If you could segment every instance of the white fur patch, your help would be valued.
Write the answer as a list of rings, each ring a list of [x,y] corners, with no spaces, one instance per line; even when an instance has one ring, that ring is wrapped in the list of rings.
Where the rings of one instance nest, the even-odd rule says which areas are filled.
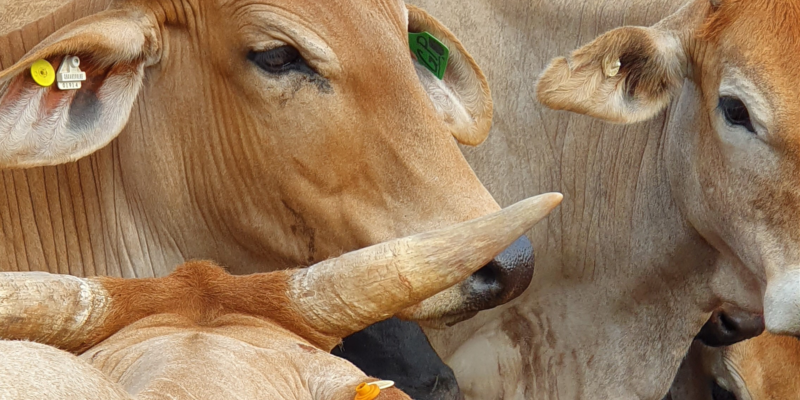
[[[800,335],[800,270],[791,270],[768,281],[764,302],[764,314],[766,327],[769,332],[777,334]]]

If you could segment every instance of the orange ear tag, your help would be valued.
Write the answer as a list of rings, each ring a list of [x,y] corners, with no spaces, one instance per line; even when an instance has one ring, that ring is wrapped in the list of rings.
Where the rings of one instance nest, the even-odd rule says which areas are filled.
[[[373,385],[365,383],[361,383],[355,388],[356,394],[353,400],[373,400],[379,396],[381,389],[377,385]]]

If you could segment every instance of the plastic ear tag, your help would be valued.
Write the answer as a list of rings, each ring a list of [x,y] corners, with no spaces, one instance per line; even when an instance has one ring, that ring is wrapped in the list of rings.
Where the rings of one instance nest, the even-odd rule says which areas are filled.
[[[355,388],[356,394],[353,400],[373,400],[379,396],[381,389],[377,385],[373,385],[365,383],[361,383]]]
[[[419,33],[409,33],[409,46],[412,52],[416,57],[418,62],[424,66],[434,74],[439,80],[443,79],[448,61],[449,54],[449,50],[443,43],[438,40],[428,32],[423,32]]]
[[[77,56],[66,56],[62,62],[56,75],[56,79],[58,83],[58,88],[62,90],[76,90],[81,88],[81,82],[86,80],[86,76],[85,72],[82,72],[79,67],[80,61]]]
[[[53,67],[47,60],[41,59],[34,62],[31,66],[31,75],[34,81],[39,85],[43,87],[49,87],[54,83],[56,75]]]
[[[372,385],[376,386],[380,389],[382,390],[393,387],[395,383],[394,381],[388,380],[379,380],[381,381],[376,381],[367,383],[368,385]]]

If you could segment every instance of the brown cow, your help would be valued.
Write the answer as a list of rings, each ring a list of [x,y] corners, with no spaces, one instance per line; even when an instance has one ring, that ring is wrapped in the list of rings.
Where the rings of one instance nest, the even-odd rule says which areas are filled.
[[[194,258],[213,259],[238,274],[310,264],[360,247],[484,215],[500,208],[463,159],[456,142],[475,146],[486,138],[491,124],[492,100],[482,72],[452,33],[427,14],[398,0],[332,0],[323,2],[278,0],[82,0],[50,2],[52,9],[40,8],[44,1],[22,4],[12,0],[1,0],[14,23],[0,27],[0,166],[7,168],[0,173],[0,270],[40,270],[84,276],[103,275],[130,277],[164,276],[181,263]],[[455,322],[518,296],[529,284],[533,265],[531,245],[525,240],[467,280],[401,314],[406,317]],[[408,30],[431,32],[450,48],[449,68],[441,81],[413,61],[408,49]],[[65,56],[78,56],[88,79],[78,91],[36,85],[31,76],[31,64],[45,58],[57,69]]]
[[[693,344],[686,359],[681,367],[670,391],[670,400],[800,400],[800,385],[797,377],[800,372],[800,341],[794,337],[775,335],[766,333],[757,337],[731,346],[715,348],[706,346],[699,342]]]

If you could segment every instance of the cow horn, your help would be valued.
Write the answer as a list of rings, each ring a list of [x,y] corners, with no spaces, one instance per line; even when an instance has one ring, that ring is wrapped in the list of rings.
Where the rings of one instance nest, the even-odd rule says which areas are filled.
[[[40,272],[9,272],[0,274],[0,337],[7,339],[24,339],[68,349],[80,347],[81,343],[94,328],[101,325],[108,314],[109,295],[99,281],[64,275],[58,275]]]
[[[389,317],[465,279],[484,265],[527,231],[559,204],[563,196],[559,193],[548,193],[524,200],[493,214],[446,228],[386,242],[343,255],[295,272],[289,281],[288,296],[297,310],[314,329],[326,334],[343,337]]]

